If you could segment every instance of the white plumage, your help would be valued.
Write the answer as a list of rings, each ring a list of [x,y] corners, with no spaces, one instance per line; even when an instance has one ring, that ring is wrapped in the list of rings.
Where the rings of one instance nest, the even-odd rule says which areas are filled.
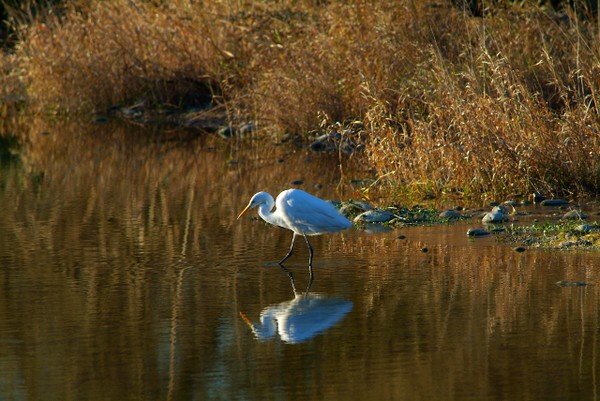
[[[313,250],[306,236],[337,232],[351,227],[352,223],[337,211],[332,204],[298,189],[289,189],[280,193],[275,201],[268,192],[259,192],[254,195],[244,210],[239,214],[238,219],[251,208],[258,207],[258,214],[263,220],[271,224],[291,230],[294,234],[289,252],[279,263],[282,264],[292,253],[295,238],[298,234],[304,237],[309,249],[309,267],[312,267]],[[275,212],[271,210],[276,206]]]

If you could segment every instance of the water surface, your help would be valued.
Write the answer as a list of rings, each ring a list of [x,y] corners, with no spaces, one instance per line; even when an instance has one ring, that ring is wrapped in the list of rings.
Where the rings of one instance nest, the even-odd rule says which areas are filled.
[[[356,196],[344,163],[287,146],[226,143],[213,138],[170,141],[179,134],[157,135],[116,127],[35,127],[40,133],[21,149],[19,158],[0,165],[0,400],[351,400],[500,400],[597,399],[598,285],[563,288],[554,284],[561,280],[598,283],[600,256],[596,253],[531,250],[520,254],[490,238],[472,241],[464,235],[470,223],[398,230],[375,234],[353,229],[338,235],[314,238],[315,280],[308,295],[307,251],[301,240],[287,266],[295,277],[296,293],[286,273],[272,264],[286,253],[292,234],[252,218],[234,220],[254,192],[263,189],[275,194],[301,179],[303,188],[326,199]]]

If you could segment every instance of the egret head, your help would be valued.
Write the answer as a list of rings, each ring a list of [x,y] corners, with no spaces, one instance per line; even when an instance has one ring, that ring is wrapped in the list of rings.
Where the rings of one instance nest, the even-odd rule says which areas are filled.
[[[273,197],[269,193],[260,191],[253,196],[248,204],[242,211],[237,218],[238,219],[249,210],[255,207],[257,207],[263,204],[269,205],[274,203]]]

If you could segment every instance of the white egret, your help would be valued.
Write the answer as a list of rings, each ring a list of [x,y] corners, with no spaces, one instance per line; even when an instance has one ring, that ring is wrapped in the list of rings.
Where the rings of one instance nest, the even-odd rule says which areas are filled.
[[[300,235],[304,237],[309,251],[309,268],[312,282],[312,270],[313,250],[307,236],[337,232],[351,227],[352,223],[342,215],[338,211],[332,204],[298,189],[288,189],[278,194],[276,201],[268,192],[259,192],[255,194],[242,212],[238,215],[238,219],[251,208],[258,207],[258,215],[268,223],[291,230],[293,233],[291,245],[289,251],[279,263],[280,265],[292,255],[295,238]],[[275,205],[276,209],[272,211]]]

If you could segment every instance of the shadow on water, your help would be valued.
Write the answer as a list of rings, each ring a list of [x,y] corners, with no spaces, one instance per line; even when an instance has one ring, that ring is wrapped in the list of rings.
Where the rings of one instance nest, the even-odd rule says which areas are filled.
[[[330,297],[324,294],[310,293],[311,280],[309,286],[305,292],[298,292],[293,278],[286,269],[294,295],[293,299],[266,307],[260,312],[260,323],[254,323],[241,311],[240,315],[259,341],[271,340],[277,337],[286,343],[293,344],[301,343],[309,340],[332,327],[342,320],[352,309],[353,303],[342,298]]]

